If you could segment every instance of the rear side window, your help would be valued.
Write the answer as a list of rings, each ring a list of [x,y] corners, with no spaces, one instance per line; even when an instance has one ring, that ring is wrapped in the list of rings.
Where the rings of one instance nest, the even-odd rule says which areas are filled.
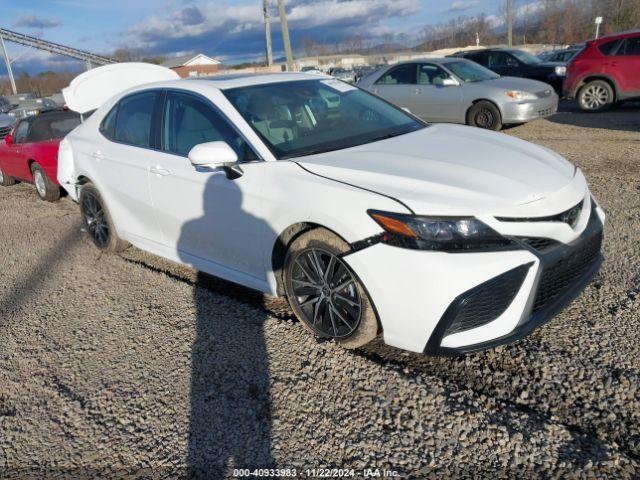
[[[637,37],[627,38],[624,42],[618,53],[619,54],[625,55],[640,56],[640,36]]]
[[[162,140],[163,150],[172,153],[183,156],[187,156],[191,149],[198,144],[216,141],[223,141],[236,151],[239,161],[246,161],[254,160],[258,158],[246,142],[234,128],[208,103],[192,95],[175,92],[168,92],[166,99],[163,117]]]
[[[14,138],[14,143],[25,143],[27,140],[27,136],[29,131],[30,125],[30,120],[22,120],[18,126],[15,131]]]
[[[620,40],[614,40],[602,44],[598,46],[598,48],[602,54],[609,56],[609,55],[613,55],[617,49],[618,45],[620,44]]]
[[[100,126],[100,130],[103,135],[110,140],[114,140],[115,132],[115,122],[117,114],[117,104],[105,117],[102,122]]]
[[[384,74],[375,84],[389,85],[416,84],[416,64],[405,64],[391,69]]]
[[[157,96],[157,92],[145,92],[125,97],[119,102],[115,122],[114,140],[119,142],[141,147],[151,147],[151,123],[154,106],[156,102]]]

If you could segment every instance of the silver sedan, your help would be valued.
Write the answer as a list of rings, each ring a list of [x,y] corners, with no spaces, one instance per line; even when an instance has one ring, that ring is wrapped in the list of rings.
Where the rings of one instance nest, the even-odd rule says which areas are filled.
[[[558,97],[551,86],[542,82],[518,77],[502,77],[472,61],[459,58],[431,58],[386,66],[361,79],[358,86],[411,111],[414,115],[431,122],[460,123],[499,131],[503,125],[523,123],[551,115],[557,111]]]

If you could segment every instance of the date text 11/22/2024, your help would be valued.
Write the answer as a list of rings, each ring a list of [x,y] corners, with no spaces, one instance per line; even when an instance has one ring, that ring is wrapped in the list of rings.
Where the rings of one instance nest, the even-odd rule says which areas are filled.
[[[388,478],[399,477],[399,473],[394,470],[389,470],[378,468],[366,468],[361,470],[349,469],[311,468],[298,471],[296,468],[287,468],[283,469],[233,469],[233,477],[256,477],[260,478],[269,477],[283,477],[296,478],[301,475],[304,478]]]

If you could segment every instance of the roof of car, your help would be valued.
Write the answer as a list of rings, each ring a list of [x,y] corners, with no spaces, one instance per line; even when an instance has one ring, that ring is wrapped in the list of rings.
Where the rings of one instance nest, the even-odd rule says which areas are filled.
[[[257,85],[271,83],[275,83],[291,81],[309,80],[328,79],[333,77],[317,74],[311,74],[300,72],[288,72],[284,73],[248,73],[220,75],[202,78],[203,77],[189,79],[190,82],[204,82],[220,89],[227,89]]]

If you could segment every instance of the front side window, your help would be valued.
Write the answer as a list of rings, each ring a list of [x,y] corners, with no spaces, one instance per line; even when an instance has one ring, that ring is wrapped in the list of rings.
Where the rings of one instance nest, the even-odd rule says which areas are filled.
[[[226,97],[271,150],[277,158],[284,159],[347,148],[401,135],[424,128],[424,124],[400,109],[354,86],[333,79],[329,80],[307,80],[242,87],[223,91]]]
[[[25,143],[26,141],[30,126],[30,120],[22,120],[15,130],[14,139],[14,143]]]
[[[416,64],[406,64],[392,68],[385,73],[375,84],[388,85],[397,85],[416,84]]]
[[[627,56],[640,56],[640,36],[638,37],[627,38],[624,43],[620,50],[619,54]]]
[[[508,54],[503,52],[493,52],[488,55],[488,64],[489,68],[517,67],[518,63],[515,59]]]
[[[223,141],[235,150],[240,161],[250,161],[258,158],[240,134],[208,103],[188,94],[175,92],[168,92],[164,108],[162,135],[162,150],[182,156],[187,156],[191,149],[198,144],[216,141]]]
[[[114,140],[134,146],[145,147],[151,147],[151,123],[153,110],[157,97],[157,92],[142,92],[144,93],[134,94],[124,98],[119,103],[117,109],[117,115],[115,121]]]
[[[470,83],[494,79],[500,78],[500,76],[492,71],[476,63],[462,60],[456,60],[444,64],[444,66],[452,72],[465,83]]]
[[[421,64],[418,68],[418,84],[423,85],[442,85],[444,79],[450,78],[450,75],[444,70],[438,66],[433,64]]]

